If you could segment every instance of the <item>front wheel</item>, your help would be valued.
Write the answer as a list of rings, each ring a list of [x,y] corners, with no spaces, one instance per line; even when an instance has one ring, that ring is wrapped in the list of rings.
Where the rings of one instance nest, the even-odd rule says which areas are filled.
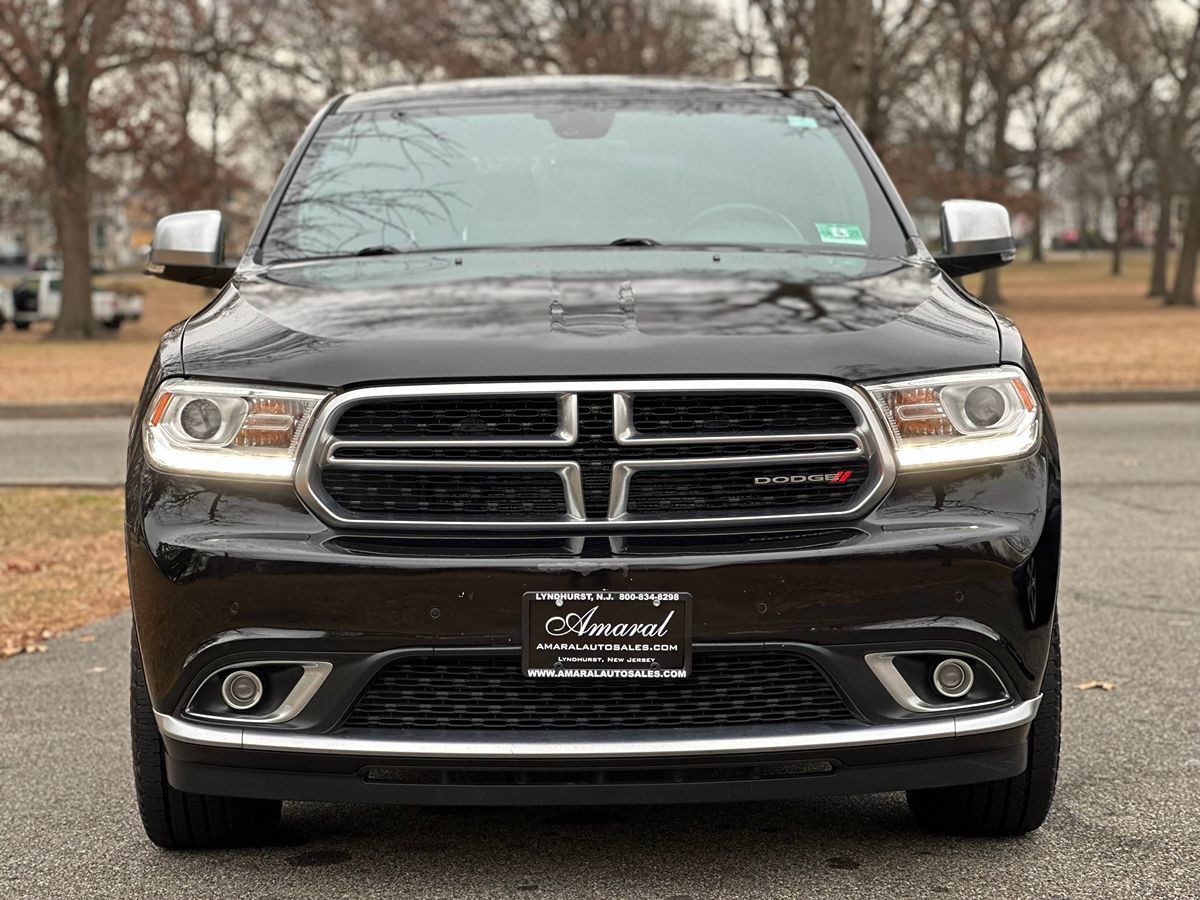
[[[131,692],[130,703],[134,778],[140,816],[147,835],[154,844],[167,849],[219,848],[258,845],[269,842],[277,831],[282,805],[278,800],[230,798],[181,792],[169,785],[165,771],[163,746],[147,691],[138,641],[134,630],[131,649]]]
[[[908,804],[918,823],[926,829],[944,834],[971,836],[1013,836],[1025,834],[1040,827],[1047,817],[1054,797],[1059,759],[1062,695],[1059,629],[1056,617],[1052,632],[1050,650],[1042,687],[1042,700],[1029,732],[1027,768],[1022,774],[998,781],[907,791]]]
[[[29,329],[32,323],[28,321],[14,321],[14,327],[18,330],[24,331]]]

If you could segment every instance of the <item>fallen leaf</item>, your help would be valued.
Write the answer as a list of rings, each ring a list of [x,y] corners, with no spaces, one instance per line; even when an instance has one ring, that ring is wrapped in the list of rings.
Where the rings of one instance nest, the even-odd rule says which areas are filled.
[[[10,560],[3,565],[6,572],[17,574],[30,574],[42,571],[46,568],[45,564],[27,560]]]
[[[81,635],[78,639],[79,642],[85,643],[92,642],[96,640],[96,636],[93,634],[84,634],[86,635]]]
[[[1106,692],[1114,691],[1117,686],[1115,682],[1099,680],[1088,680],[1077,685],[1077,689],[1084,690],[1099,689]]]

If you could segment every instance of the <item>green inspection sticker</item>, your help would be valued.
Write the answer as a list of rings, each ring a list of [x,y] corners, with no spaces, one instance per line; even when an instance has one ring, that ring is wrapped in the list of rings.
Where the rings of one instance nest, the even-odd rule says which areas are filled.
[[[815,226],[823,243],[835,243],[859,245],[865,246],[867,242],[860,227],[853,224],[841,224],[816,222]]]
[[[813,129],[819,127],[819,124],[815,118],[810,116],[792,115],[788,115],[787,118],[788,125],[793,128],[804,129]]]

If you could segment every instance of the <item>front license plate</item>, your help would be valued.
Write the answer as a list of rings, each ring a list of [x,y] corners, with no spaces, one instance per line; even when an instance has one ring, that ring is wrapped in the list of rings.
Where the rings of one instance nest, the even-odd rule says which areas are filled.
[[[685,678],[690,668],[692,599],[689,593],[659,592],[577,591],[533,591],[523,594],[524,612],[523,666],[527,677],[610,677]]]

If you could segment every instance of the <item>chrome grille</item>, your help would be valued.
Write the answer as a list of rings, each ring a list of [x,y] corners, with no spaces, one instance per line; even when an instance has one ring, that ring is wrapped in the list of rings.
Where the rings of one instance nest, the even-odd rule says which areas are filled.
[[[522,527],[615,528],[654,525],[784,521],[809,518],[844,519],[859,515],[889,487],[894,474],[881,429],[858,392],[836,383],[779,379],[438,385],[354,390],[332,399],[318,413],[299,466],[298,490],[316,511],[335,524],[391,528],[478,529]]]

